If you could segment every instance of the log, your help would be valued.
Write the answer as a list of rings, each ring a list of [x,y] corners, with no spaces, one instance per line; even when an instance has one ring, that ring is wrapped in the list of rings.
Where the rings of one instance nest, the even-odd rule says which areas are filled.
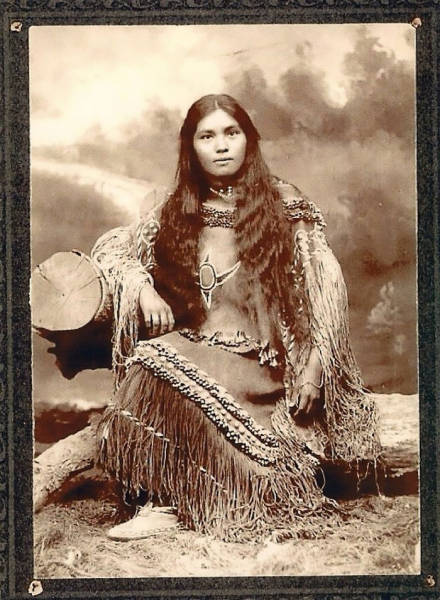
[[[96,424],[91,424],[80,431],[59,441],[42,453],[39,457],[34,460],[34,474],[33,487],[34,511],[38,512],[48,501],[52,495],[59,491],[68,481],[80,473],[92,468],[94,464],[96,449]]]
[[[31,277],[32,326],[40,336],[55,344],[47,350],[56,356],[56,365],[65,378],[71,379],[79,372],[86,369],[111,368],[112,304],[107,285],[101,273],[93,264],[90,258],[76,250],[56,253],[35,268]]]
[[[405,395],[396,393],[387,395],[376,394],[375,398],[378,408],[380,418],[379,422],[380,426],[379,433],[385,462],[389,465],[389,476],[398,476],[417,467],[419,460],[419,410],[418,395]]]
[[[53,255],[34,269],[31,278],[31,288],[32,322],[33,326],[40,330],[53,332],[58,331],[76,330],[81,328],[97,318],[103,311],[107,294],[106,285],[104,279],[88,257],[80,251],[74,250],[70,252],[60,252]]]
[[[388,495],[393,495],[417,492],[419,483],[419,399],[417,394],[411,395],[405,395],[396,393],[387,395],[375,395],[380,417],[379,424],[379,432],[383,453],[384,464],[380,484],[381,490]]]

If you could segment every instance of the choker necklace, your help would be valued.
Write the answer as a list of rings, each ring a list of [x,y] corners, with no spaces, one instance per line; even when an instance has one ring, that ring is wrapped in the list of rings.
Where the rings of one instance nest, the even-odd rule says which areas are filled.
[[[230,199],[232,198],[234,194],[234,190],[232,186],[227,186],[227,188],[221,188],[217,190],[209,186],[209,190],[216,195],[224,199]]]

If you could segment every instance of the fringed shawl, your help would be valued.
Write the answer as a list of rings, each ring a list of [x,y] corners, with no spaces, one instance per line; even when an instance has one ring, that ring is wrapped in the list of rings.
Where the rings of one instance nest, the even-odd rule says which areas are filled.
[[[284,382],[286,393],[286,409],[295,401],[298,391],[296,384],[308,361],[313,348],[318,349],[322,370],[322,383],[325,406],[324,422],[314,423],[315,433],[327,457],[346,461],[375,460],[380,452],[377,430],[377,417],[374,402],[363,387],[361,377],[350,346],[347,310],[348,306],[346,287],[339,264],[327,243],[324,232],[325,224],[319,209],[294,186],[277,180],[286,218],[292,225],[293,261],[292,268],[293,282],[300,297],[300,314],[292,315],[291,323],[298,319],[306,320],[305,332],[299,337],[291,326],[283,322],[278,323],[286,352],[286,362]],[[114,312],[113,361],[117,388],[124,377],[126,358],[133,355],[139,332],[139,293],[145,282],[153,283],[151,273],[154,266],[154,243],[160,224],[160,210],[166,198],[156,198],[156,206],[134,226],[115,229],[103,235],[97,242],[92,252],[92,258],[103,273],[113,296]]]

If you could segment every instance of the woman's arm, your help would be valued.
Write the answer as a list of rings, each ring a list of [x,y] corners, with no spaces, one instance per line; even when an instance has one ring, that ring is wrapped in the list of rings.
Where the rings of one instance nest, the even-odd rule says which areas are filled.
[[[292,414],[298,416],[316,414],[321,407],[321,392],[323,380],[323,371],[320,351],[313,338],[312,330],[309,331],[310,336],[311,346],[306,360],[297,375],[294,387],[295,393],[292,399]],[[299,249],[296,244],[296,234],[299,232],[306,235],[312,232],[314,225],[304,219],[296,220],[292,220],[292,235],[294,242],[294,259],[292,269],[296,284],[300,287],[299,292],[303,305],[303,309],[309,320],[309,327],[310,327],[313,309],[310,303],[311,299],[307,292],[308,284],[311,275],[310,271],[307,272],[309,257],[304,254],[299,255]]]
[[[131,355],[137,342],[139,334],[139,318],[141,313],[148,331],[153,336],[164,333],[172,329],[175,324],[171,309],[155,290],[152,272],[154,265],[154,244],[159,228],[160,206],[155,208],[135,225],[113,229],[99,238],[92,251],[92,259],[102,272],[113,299],[114,319],[113,354],[113,365],[118,381],[123,372],[125,358]]]
[[[380,452],[377,430],[377,411],[374,402],[364,388],[360,372],[351,348],[348,321],[348,299],[345,283],[340,265],[328,244],[324,232],[325,224],[319,209],[292,186],[285,184],[282,199],[286,217],[292,228],[293,257],[292,272],[300,303],[299,311],[303,314],[303,325],[298,333],[288,327],[283,332],[287,356],[286,379],[286,399],[291,406],[299,403],[303,411],[317,404],[318,395],[324,402],[323,421],[315,423],[315,432],[319,435],[329,457],[341,459],[348,461],[369,458],[376,459]],[[315,388],[318,379],[311,379],[321,370],[319,384],[321,389]],[[306,380],[309,384],[297,391]],[[293,324],[298,315],[293,314],[292,319]]]
[[[322,384],[323,372],[330,363],[334,362],[337,347],[348,342],[348,303],[345,283],[340,266],[328,244],[324,232],[326,224],[318,207],[306,197],[293,185],[278,180],[277,186],[281,196],[285,218],[289,222],[293,247],[292,273],[295,287],[299,296],[300,310],[307,321],[307,338],[311,348],[306,359],[301,361],[301,369],[296,374],[298,384],[310,383],[318,386]]]
[[[296,374],[295,383],[291,400],[292,408],[292,414],[303,414],[308,415],[315,412],[321,398],[322,376],[322,365],[319,350],[313,345],[305,362],[301,367],[300,371]],[[302,194],[298,188],[290,184],[277,179],[276,183],[283,205],[283,211],[286,219],[291,225],[292,237],[295,241],[297,232],[301,231],[308,235],[316,227],[324,228],[325,224],[322,214],[318,207]],[[305,313],[309,315],[308,299],[306,294],[304,276],[304,270],[301,259],[296,250],[296,244],[294,244],[294,262],[292,267],[295,284],[301,299]]]
[[[319,360],[323,371],[330,370],[337,364],[349,369],[351,376],[361,383],[360,373],[352,356],[349,341],[348,308],[348,300],[346,287],[341,268],[339,263],[327,242],[322,226],[318,223],[312,224],[301,220],[292,224],[294,250],[293,268],[296,276],[300,278],[308,317],[310,338],[311,344],[319,356]],[[313,355],[311,359],[313,364]]]

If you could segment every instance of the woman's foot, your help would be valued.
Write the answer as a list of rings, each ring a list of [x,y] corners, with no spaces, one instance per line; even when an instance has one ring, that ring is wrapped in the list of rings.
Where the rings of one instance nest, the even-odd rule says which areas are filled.
[[[134,517],[128,521],[115,526],[107,532],[107,536],[112,540],[123,541],[133,540],[146,538],[159,532],[177,527],[178,521],[173,507],[163,507],[159,506],[153,507],[150,503],[139,509]]]

